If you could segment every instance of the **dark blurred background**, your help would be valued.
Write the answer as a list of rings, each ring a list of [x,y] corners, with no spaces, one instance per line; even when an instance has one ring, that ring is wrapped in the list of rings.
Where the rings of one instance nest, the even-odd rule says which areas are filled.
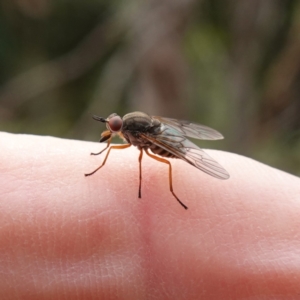
[[[95,114],[105,117],[114,111],[121,115],[137,110],[151,114],[192,120],[217,129],[227,138],[223,141],[213,142],[196,142],[202,147],[221,149],[245,155],[300,176],[300,0],[155,0],[141,1],[135,0],[121,1],[87,0],[1,0],[0,8],[0,130],[10,132],[57,136],[67,138],[97,141],[104,126],[92,120],[91,115]]]

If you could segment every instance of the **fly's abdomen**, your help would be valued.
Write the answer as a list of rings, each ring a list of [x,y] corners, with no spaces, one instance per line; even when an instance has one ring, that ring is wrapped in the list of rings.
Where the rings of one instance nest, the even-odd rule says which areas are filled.
[[[163,157],[173,158],[177,158],[177,157],[166,150],[155,145],[152,145],[149,147],[150,149],[153,153]]]

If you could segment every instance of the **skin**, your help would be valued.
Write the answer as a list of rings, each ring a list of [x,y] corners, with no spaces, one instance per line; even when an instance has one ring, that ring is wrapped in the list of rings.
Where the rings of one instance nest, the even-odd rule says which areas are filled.
[[[0,180],[0,299],[216,299],[300,299],[300,179],[245,157],[223,152],[207,150],[231,175],[230,180],[218,180],[177,159],[172,159],[174,192],[190,209],[184,210],[170,193],[168,183],[168,166],[143,155],[142,199],[138,199],[138,150],[133,147],[123,150],[112,150],[105,166],[91,177],[84,177],[84,173],[90,172],[100,165],[105,156],[90,156],[89,152],[98,152],[105,146],[100,144],[46,137],[0,133],[1,149]]]

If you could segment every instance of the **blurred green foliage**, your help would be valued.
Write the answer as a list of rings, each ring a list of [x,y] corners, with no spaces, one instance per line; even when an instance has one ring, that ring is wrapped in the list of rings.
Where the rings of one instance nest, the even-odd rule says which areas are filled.
[[[104,128],[90,118],[92,114],[106,116],[115,111],[121,115],[131,111],[140,110],[155,115],[188,119],[213,127],[223,133],[226,139],[215,143],[197,142],[199,146],[221,149],[243,154],[300,176],[300,45],[299,41],[300,4],[298,0],[247,1],[219,0],[151,0],[144,2],[133,0],[124,2],[99,0],[77,1],[42,0],[36,1],[24,0],[1,2],[0,7],[0,130],[18,133],[30,133],[96,141]]]

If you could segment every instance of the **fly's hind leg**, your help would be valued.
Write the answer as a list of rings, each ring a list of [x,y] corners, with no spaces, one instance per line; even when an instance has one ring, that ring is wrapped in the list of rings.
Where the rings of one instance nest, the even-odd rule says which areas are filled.
[[[138,197],[141,198],[141,185],[142,177],[141,173],[142,175],[142,170],[141,165],[143,153],[143,149],[140,149],[139,162],[139,186]]]
[[[161,162],[165,163],[169,165],[169,182],[170,190],[173,195],[180,204],[186,209],[188,209],[188,207],[180,201],[180,200],[173,191],[172,180],[172,168],[171,163],[167,160],[156,156],[148,152],[148,149],[145,149],[146,154],[152,158],[160,162]]]
[[[108,151],[102,164],[96,169],[93,172],[85,174],[85,176],[89,176],[94,174],[95,173],[101,168],[105,165],[107,159],[111,150],[114,149],[123,149],[127,148],[131,146],[131,144],[124,144],[126,145],[121,145],[111,146]],[[103,150],[102,151],[102,152],[106,149],[108,148],[109,144],[108,142],[108,146]]]

